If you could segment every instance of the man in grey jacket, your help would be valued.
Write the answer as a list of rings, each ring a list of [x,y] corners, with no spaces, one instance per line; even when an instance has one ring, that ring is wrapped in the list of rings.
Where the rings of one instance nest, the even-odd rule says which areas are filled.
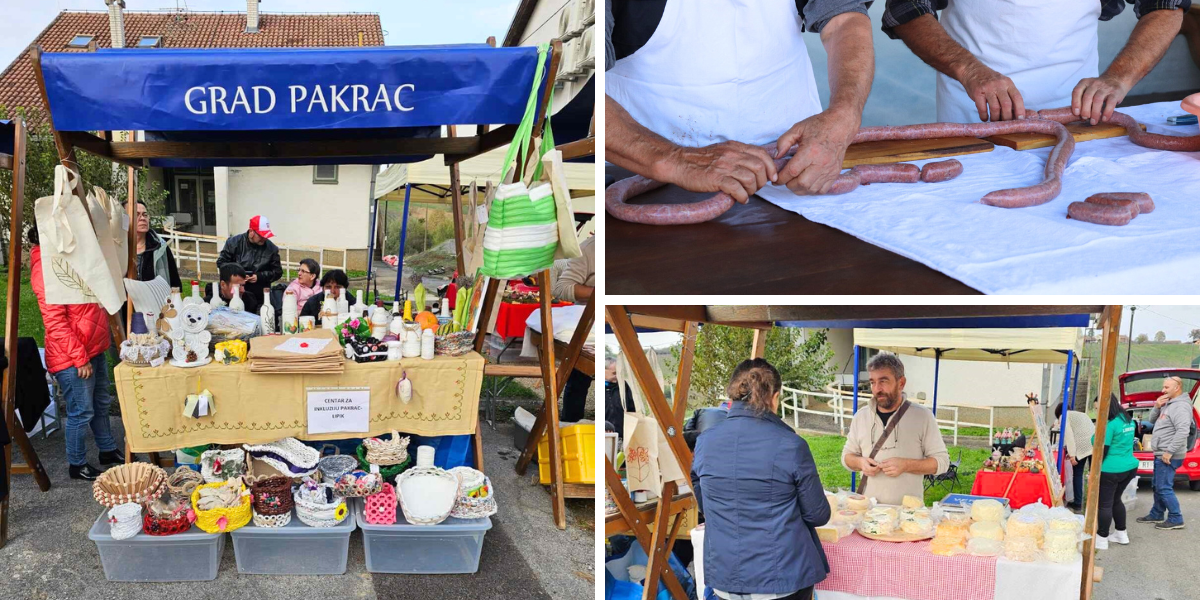
[[[1148,418],[1154,423],[1151,442],[1151,448],[1155,456],[1153,481],[1154,503],[1149,515],[1136,519],[1143,523],[1156,523],[1156,529],[1184,529],[1184,522],[1174,490],[1175,472],[1182,464],[1194,419],[1191,400],[1182,388],[1182,378],[1172,376],[1164,380],[1161,394]]]

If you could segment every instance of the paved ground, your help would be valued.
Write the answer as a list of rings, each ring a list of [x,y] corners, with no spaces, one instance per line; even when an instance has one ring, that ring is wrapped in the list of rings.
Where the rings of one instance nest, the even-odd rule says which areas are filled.
[[[1200,553],[1200,492],[1191,491],[1185,483],[1176,484],[1176,492],[1186,524],[1184,530],[1158,531],[1151,525],[1137,523],[1133,520],[1148,513],[1153,501],[1152,491],[1144,482],[1140,487],[1135,508],[1129,512],[1128,530],[1131,543],[1127,546],[1113,544],[1097,553],[1097,565],[1104,567],[1103,581],[1094,585],[1094,600],[1176,600],[1200,597],[1196,584],[1194,560]]]
[[[432,599],[536,598],[559,599],[591,598],[594,594],[595,535],[594,500],[567,500],[568,528],[562,532],[553,527],[547,493],[527,477],[518,477],[513,468],[517,453],[512,450],[511,423],[499,423],[496,430],[484,426],[485,467],[496,488],[501,511],[493,518],[493,528],[486,534],[479,574],[430,576],[373,575],[365,571],[361,532],[352,533],[347,574],[315,577],[238,575],[232,544],[227,542],[218,578],[213,582],[157,584],[113,583],[105,580],[95,545],[87,539],[87,532],[103,508],[93,501],[89,483],[67,479],[62,433],[55,433],[46,440],[35,438],[34,445],[51,476],[53,488],[41,494],[30,476],[14,477],[9,542],[0,552],[0,599],[87,599],[158,600],[162,598],[221,599],[243,598],[293,600],[297,598]],[[114,418],[113,429],[120,436],[119,419]],[[92,460],[96,459],[94,446],[89,439]],[[527,473],[537,473],[534,465]]]

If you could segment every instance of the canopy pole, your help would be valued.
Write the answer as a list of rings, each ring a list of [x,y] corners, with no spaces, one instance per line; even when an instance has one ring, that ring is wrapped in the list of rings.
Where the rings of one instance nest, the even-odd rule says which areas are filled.
[[[370,220],[370,224],[367,271],[368,277],[368,292],[370,281],[374,279],[373,266],[373,257],[375,242],[378,205],[378,198],[375,198],[375,189],[377,172],[379,167],[376,165],[371,165],[371,174],[369,190]],[[378,300],[378,292],[376,292],[376,300]]]
[[[464,228],[462,212],[462,199],[459,162],[449,165],[450,175],[451,198],[455,236],[455,248],[457,271],[460,275],[466,275],[463,251],[464,233]],[[456,137],[456,126],[450,125],[446,127],[450,137]]]
[[[856,414],[858,409],[859,384],[860,364],[860,347],[856,344],[854,348],[853,401],[853,409],[852,414]],[[851,472],[851,490],[853,491],[856,487],[856,472]]]
[[[933,391],[933,413],[936,422],[937,412],[937,404],[940,368],[940,358],[942,351],[941,349],[935,349],[935,377]]]
[[[1057,458],[1058,469],[1061,477],[1064,461],[1064,449],[1066,433],[1065,429],[1069,410],[1067,406],[1067,395],[1070,388],[1071,367],[1071,363],[1073,359],[1073,349],[1068,352],[1068,360],[1065,365],[1066,371],[1064,375],[1062,398],[1060,402],[1061,410]]]
[[[402,226],[398,252],[397,269],[397,276],[394,294],[394,297],[398,299],[400,295],[403,273],[403,264],[405,253],[405,248],[407,227],[411,189],[411,183],[406,183],[405,188],[404,205],[402,215]],[[417,309],[423,311],[423,307]]]

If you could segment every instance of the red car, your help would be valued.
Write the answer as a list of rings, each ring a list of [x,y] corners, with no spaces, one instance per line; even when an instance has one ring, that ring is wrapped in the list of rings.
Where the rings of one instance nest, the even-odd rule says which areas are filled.
[[[1170,376],[1177,376],[1184,380],[1184,386],[1190,398],[1195,398],[1200,386],[1200,369],[1180,368],[1158,368],[1124,373],[1119,376],[1120,396],[1121,405],[1128,410],[1139,424],[1139,444],[1143,436],[1141,427],[1145,427],[1147,431],[1154,425],[1147,420],[1161,391],[1163,379]],[[1200,438],[1187,452],[1182,465],[1176,472],[1176,479],[1184,478],[1188,481],[1190,489],[1200,491]],[[1147,449],[1143,451],[1138,450],[1133,453],[1139,462],[1137,474],[1145,480],[1153,477],[1153,453]],[[1200,414],[1193,405],[1193,418],[1200,427]]]

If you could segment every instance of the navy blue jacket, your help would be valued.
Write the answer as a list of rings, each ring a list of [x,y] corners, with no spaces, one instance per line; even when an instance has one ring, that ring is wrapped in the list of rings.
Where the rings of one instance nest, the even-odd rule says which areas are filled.
[[[734,402],[725,420],[698,437],[691,476],[694,493],[705,519],[704,568],[706,586],[729,593],[792,593],[823,581],[830,570],[815,528],[829,521],[830,511],[808,443],[773,413],[758,413],[743,402]]]

